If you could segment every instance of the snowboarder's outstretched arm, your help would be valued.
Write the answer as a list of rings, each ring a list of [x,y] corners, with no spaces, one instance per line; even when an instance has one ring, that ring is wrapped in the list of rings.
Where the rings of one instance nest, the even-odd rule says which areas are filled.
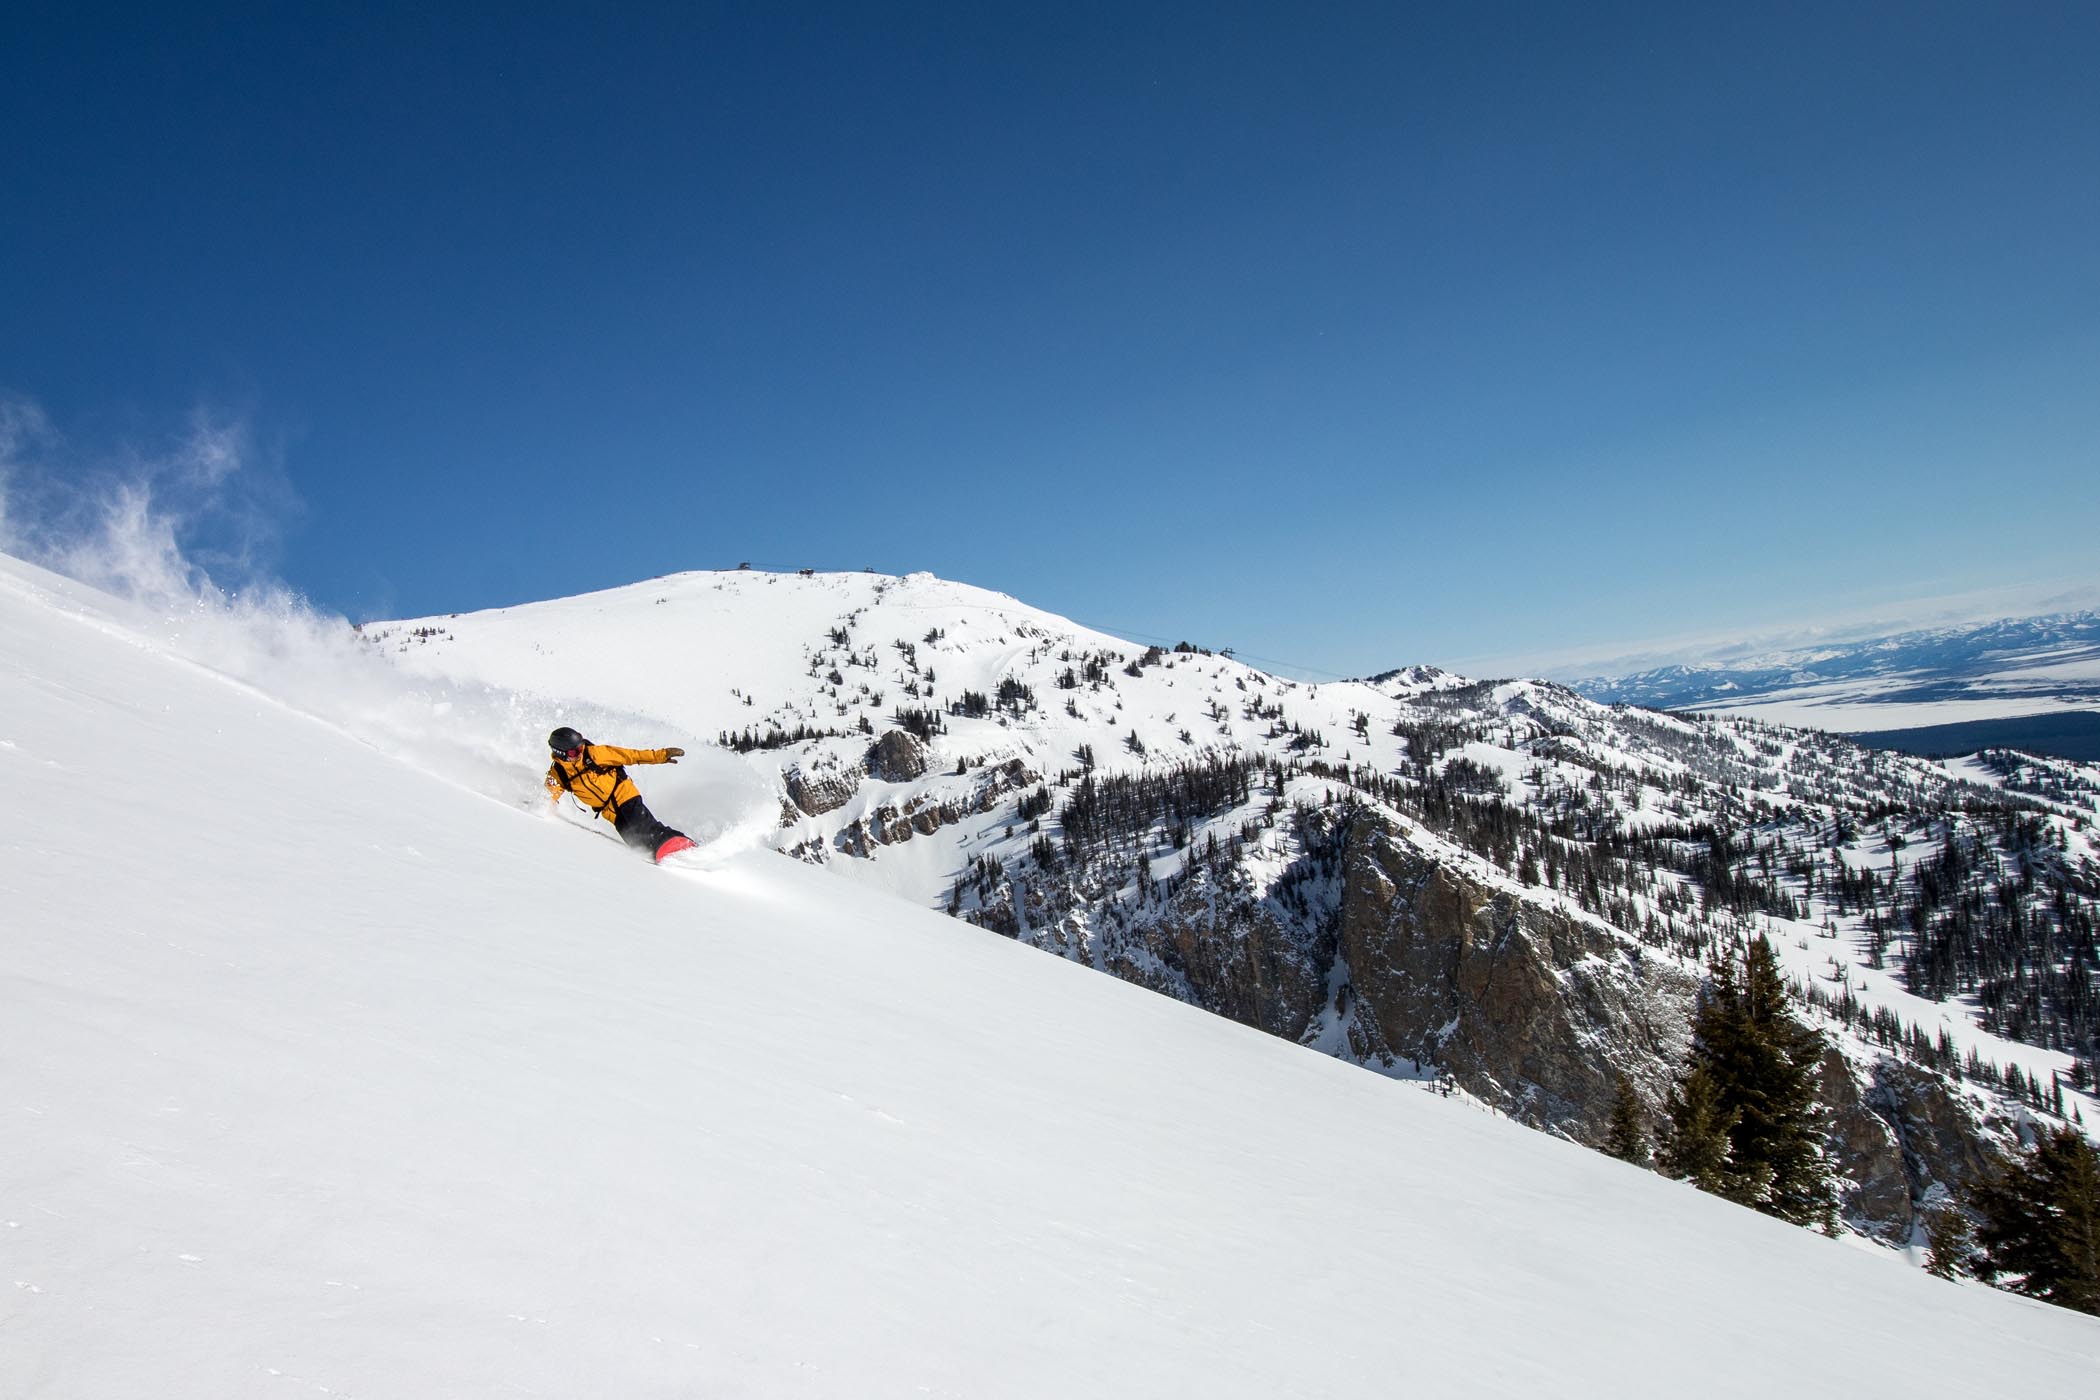
[[[686,752],[676,747],[651,750],[636,750],[604,745],[588,745],[585,750],[587,760],[601,767],[673,763]]]

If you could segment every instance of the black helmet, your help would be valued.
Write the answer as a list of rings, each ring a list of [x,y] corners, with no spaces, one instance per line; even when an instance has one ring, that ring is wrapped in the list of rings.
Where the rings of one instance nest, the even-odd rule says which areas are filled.
[[[577,730],[565,726],[555,729],[549,736],[549,747],[555,754],[565,754],[572,750],[585,746],[587,741]]]

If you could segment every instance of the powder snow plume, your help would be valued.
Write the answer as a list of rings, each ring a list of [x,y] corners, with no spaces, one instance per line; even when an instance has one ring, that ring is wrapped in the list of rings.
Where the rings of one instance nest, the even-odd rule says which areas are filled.
[[[255,461],[251,435],[242,424],[203,412],[157,453],[127,448],[93,457],[68,441],[34,403],[0,399],[0,550],[102,591],[124,610],[123,620],[191,662],[244,682],[275,702],[323,720],[373,747],[505,804],[543,809],[547,733],[569,724],[601,741],[635,747],[684,746],[690,754],[679,766],[651,771],[646,785],[653,810],[712,850],[726,853],[756,845],[770,832],[779,812],[771,787],[748,763],[661,719],[598,705],[586,697],[535,695],[501,687],[407,675],[346,619],[313,606],[265,570],[277,529],[262,503],[292,500],[268,465]]]

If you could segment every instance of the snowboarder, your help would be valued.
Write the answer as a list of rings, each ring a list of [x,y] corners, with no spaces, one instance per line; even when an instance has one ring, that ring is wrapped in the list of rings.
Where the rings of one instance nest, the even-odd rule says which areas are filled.
[[[553,760],[545,781],[553,804],[566,792],[596,814],[613,823],[622,840],[631,847],[651,853],[656,861],[696,845],[687,836],[665,825],[648,810],[624,765],[675,763],[684,749],[635,750],[589,743],[578,731],[567,726],[555,729],[548,738]]]

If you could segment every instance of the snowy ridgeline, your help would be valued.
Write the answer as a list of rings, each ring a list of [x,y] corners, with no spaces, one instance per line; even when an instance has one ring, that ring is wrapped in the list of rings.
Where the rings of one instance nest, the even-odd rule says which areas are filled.
[[[1315,1395],[1369,1386],[1442,1395],[1577,1394],[1988,1395],[2010,1374],[2045,1394],[2089,1385],[2100,1332],[2091,1319],[1926,1277],[1893,1258],[1795,1230],[1563,1143],[1097,976],[758,849],[671,874],[533,810],[533,766],[502,755],[513,728],[543,721],[540,699],[385,684],[329,638],[269,619],[140,613],[11,561],[0,561],[0,765],[18,799],[0,820],[6,894],[0,1060],[12,1122],[0,1145],[0,1394],[19,1397],[381,1395]]]

